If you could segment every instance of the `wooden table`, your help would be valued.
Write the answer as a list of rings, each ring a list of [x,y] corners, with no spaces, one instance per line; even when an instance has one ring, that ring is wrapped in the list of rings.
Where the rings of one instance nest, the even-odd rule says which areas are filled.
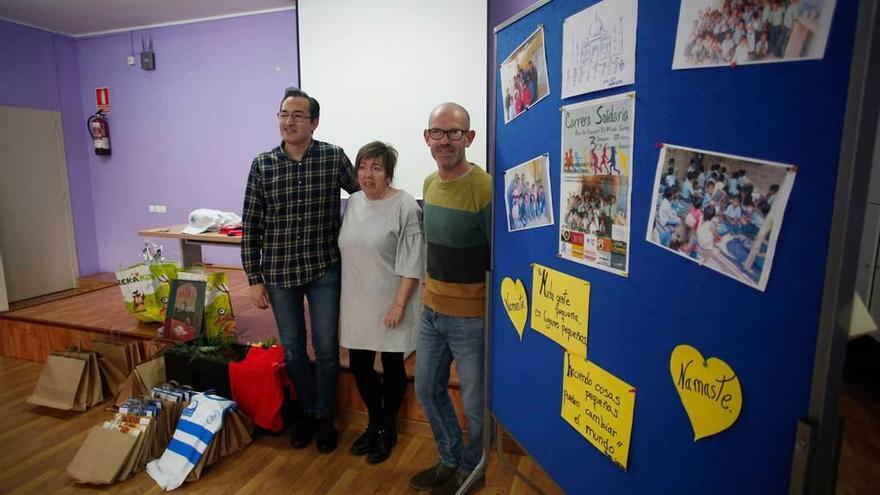
[[[241,237],[229,236],[215,232],[207,232],[199,234],[188,234],[181,232],[188,225],[184,224],[161,227],[138,231],[138,235],[144,237],[175,239],[179,240],[182,257],[182,263],[184,267],[189,267],[194,264],[202,264],[202,246],[206,245],[240,247],[241,241]]]

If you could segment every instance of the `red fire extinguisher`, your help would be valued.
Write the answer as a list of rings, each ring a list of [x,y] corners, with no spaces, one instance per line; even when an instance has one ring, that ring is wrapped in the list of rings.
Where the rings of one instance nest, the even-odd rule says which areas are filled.
[[[109,128],[109,123],[105,116],[103,110],[98,110],[98,112],[87,120],[87,126],[94,143],[94,150],[97,155],[111,155],[110,135]]]

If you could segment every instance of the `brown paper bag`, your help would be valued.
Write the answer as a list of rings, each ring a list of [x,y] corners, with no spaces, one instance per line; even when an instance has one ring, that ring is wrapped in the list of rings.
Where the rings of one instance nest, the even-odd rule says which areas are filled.
[[[77,402],[74,409],[79,410],[85,410],[99,403],[103,400],[103,393],[96,352],[90,351],[71,350],[65,351],[55,352],[51,354],[72,358],[80,359],[86,362],[83,374],[83,379],[81,382],[81,390],[78,391],[77,398]]]
[[[113,405],[118,408],[121,405],[128,399],[133,396],[145,394],[140,388],[140,381],[136,378],[136,374],[133,370],[126,379],[115,398]]]
[[[143,354],[138,343],[134,341],[125,341],[126,354],[128,361],[132,370],[138,365],[141,364],[144,360]]]
[[[137,439],[132,435],[95,426],[67,468],[67,472],[78,482],[82,483],[105,484],[111,484],[115,482],[122,467],[127,463]]]
[[[131,372],[132,366],[129,360],[129,353],[126,352],[127,347],[127,343],[119,341],[116,342],[104,340],[93,340],[92,345],[93,349],[109,362],[115,366],[125,377]]]
[[[157,418],[153,417],[151,420],[143,436],[144,437],[143,442],[133,469],[135,473],[142,472],[145,468],[147,463],[154,458],[153,453],[156,442],[156,426]]]
[[[236,408],[227,415],[224,421],[223,430],[226,430],[226,436],[228,440],[225,456],[239,451],[252,442],[253,423],[246,415]]]
[[[139,381],[143,390],[142,395],[148,395],[153,387],[166,383],[165,363],[164,356],[160,356],[156,358],[142,363],[136,366],[134,373]]]
[[[131,453],[123,466],[120,470],[118,477],[118,481],[123,481],[132,475],[138,472],[137,467],[139,461],[143,455],[143,451],[148,441],[147,431],[143,431],[136,437],[136,441],[131,449]]]
[[[70,410],[75,408],[86,365],[86,360],[55,355],[49,355],[43,367],[33,394],[25,402],[64,410]],[[80,403],[84,406],[84,397],[85,389]]]
[[[111,362],[101,355],[98,359],[98,365],[104,392],[106,396],[117,396],[126,380],[126,375]]]

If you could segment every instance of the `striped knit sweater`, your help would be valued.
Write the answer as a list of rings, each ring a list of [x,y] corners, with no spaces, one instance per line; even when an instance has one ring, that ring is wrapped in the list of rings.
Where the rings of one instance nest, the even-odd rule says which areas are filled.
[[[436,172],[426,178],[423,189],[424,207],[424,232],[427,244],[427,272],[425,283],[424,305],[447,316],[470,317],[482,316],[485,302],[485,271],[489,269],[490,256],[492,177],[478,166],[471,164],[471,170],[462,176],[450,181],[442,181]]]

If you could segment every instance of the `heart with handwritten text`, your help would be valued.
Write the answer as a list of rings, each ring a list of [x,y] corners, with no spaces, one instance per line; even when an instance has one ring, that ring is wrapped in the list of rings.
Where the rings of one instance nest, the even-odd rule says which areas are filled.
[[[742,405],[742,390],[737,375],[727,363],[716,357],[705,359],[696,348],[683,344],[675,347],[670,359],[670,371],[673,382],[692,425],[694,433],[694,441],[716,434],[730,427],[738,418]]]
[[[514,282],[511,278],[506,277],[502,280],[501,289],[501,295],[504,306],[508,316],[516,329],[521,341],[528,314],[528,301],[526,291],[522,281],[518,279]]]

